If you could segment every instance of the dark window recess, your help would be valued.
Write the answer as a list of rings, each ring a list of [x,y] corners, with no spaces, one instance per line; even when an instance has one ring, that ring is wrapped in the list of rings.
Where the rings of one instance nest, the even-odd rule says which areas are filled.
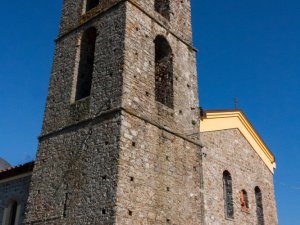
[[[155,6],[154,4],[155,10],[155,11],[159,13],[168,20],[170,20],[170,0],[155,0]]]
[[[264,221],[263,202],[262,204],[262,195],[261,191],[259,187],[256,187],[255,190],[256,209],[257,219],[257,224],[259,225],[263,225],[265,224]]]
[[[240,199],[241,203],[242,211],[247,212],[249,212],[249,206],[248,195],[246,191],[244,190],[243,189],[240,193]]]
[[[154,42],[155,42],[155,95],[156,101],[157,101],[169,107],[169,108],[173,108],[174,107],[173,102],[173,57],[172,50],[167,40],[162,36],[157,36]]]
[[[87,0],[86,5],[86,12],[92,9],[98,5],[100,0]]]
[[[234,211],[233,198],[232,193],[233,195],[232,186],[232,179],[230,173],[227,171],[226,170],[223,174],[223,184],[224,192],[225,210],[225,214],[226,218],[231,219],[235,218],[234,217]]]
[[[17,214],[17,210],[18,206],[17,202],[13,202],[13,204],[12,204],[10,213],[9,222],[8,224],[11,225],[15,225]]]
[[[92,76],[93,72],[95,48],[96,36],[96,29],[94,28],[90,28],[84,32],[82,37],[80,51],[80,59],[78,73],[76,91],[76,96],[75,100],[79,100],[81,99],[89,96],[91,92]]]

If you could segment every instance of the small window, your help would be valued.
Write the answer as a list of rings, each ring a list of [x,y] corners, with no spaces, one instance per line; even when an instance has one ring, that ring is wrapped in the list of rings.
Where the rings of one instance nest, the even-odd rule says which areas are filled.
[[[232,183],[232,179],[230,173],[227,171],[226,170],[223,174],[223,183],[224,193],[225,211],[225,217],[228,219],[234,219],[234,211],[233,198]]]
[[[173,108],[174,107],[173,100],[173,57],[172,50],[167,40],[162,36],[157,36],[154,42],[155,44],[155,95],[156,101],[157,101],[169,107],[169,108]]]
[[[15,225],[17,217],[17,210],[18,206],[17,202],[13,202],[13,204],[11,206],[10,214],[9,219],[9,223],[7,224],[11,225]]]
[[[155,11],[159,13],[168,20],[170,20],[170,0],[155,0]]]
[[[3,225],[14,225],[19,224],[19,205],[17,201],[11,201],[7,207],[5,208],[4,212]]]
[[[246,191],[244,190],[243,189],[240,193],[240,197],[241,207],[243,212],[247,212],[248,214],[249,210],[249,206],[248,195]]]
[[[263,202],[262,204],[262,195],[261,191],[259,187],[256,187],[255,190],[256,209],[257,219],[257,224],[259,225],[263,225],[265,224],[264,221]]]
[[[99,3],[99,0],[87,0],[86,3],[86,12],[87,12],[92,9],[96,7]]]
[[[84,32],[81,40],[80,53],[80,59],[78,71],[75,100],[79,100],[86,97],[90,96],[91,91],[92,79],[94,63],[95,46],[96,38],[96,29],[92,27],[93,28],[90,28]]]

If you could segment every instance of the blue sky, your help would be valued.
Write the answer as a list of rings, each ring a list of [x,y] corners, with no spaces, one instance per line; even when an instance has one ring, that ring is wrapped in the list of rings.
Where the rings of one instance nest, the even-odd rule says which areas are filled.
[[[277,170],[275,176],[275,186],[280,224],[287,225],[300,224],[299,204],[300,200],[300,152],[297,147],[300,146],[299,120],[300,110],[300,28],[300,0],[191,0],[192,4],[194,40],[194,44],[198,51],[198,67],[200,102],[201,106],[207,109],[222,109],[233,108],[235,96],[239,98],[239,105],[270,148],[275,153],[277,160]],[[40,133],[48,83],[51,69],[54,46],[54,40],[57,36],[62,0],[45,1],[32,0],[30,1],[6,1],[1,4],[0,13],[0,27],[2,27],[0,39],[0,156],[5,158],[14,165],[34,159],[37,147],[37,137]]]

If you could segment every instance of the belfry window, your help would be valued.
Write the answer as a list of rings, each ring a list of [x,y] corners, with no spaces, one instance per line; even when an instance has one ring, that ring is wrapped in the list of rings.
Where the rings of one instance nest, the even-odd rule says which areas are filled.
[[[168,20],[170,20],[170,0],[155,0],[155,6],[154,4],[155,10],[155,11],[159,13]]]
[[[228,219],[233,219],[234,217],[233,196],[232,198],[233,193],[232,188],[232,179],[230,173],[227,171],[226,170],[223,174],[223,187],[224,191],[225,213],[225,217]]]
[[[85,31],[82,36],[80,50],[80,58],[78,72],[76,89],[76,93],[75,100],[79,100],[81,99],[89,96],[91,92],[92,77],[94,64],[95,45],[96,39],[96,29],[92,27]]]
[[[173,103],[173,57],[172,50],[167,40],[162,36],[157,36],[154,42],[155,44],[155,95],[156,101],[161,103],[169,107],[169,108],[173,108],[174,104]]]
[[[242,211],[247,212],[249,212],[249,206],[248,195],[246,191],[244,190],[243,189],[240,193],[240,201],[241,203]]]
[[[255,190],[256,209],[257,219],[257,224],[259,225],[263,225],[265,224],[264,221],[263,202],[262,204],[262,195],[261,191],[259,187],[256,187]]]
[[[92,9],[98,5],[100,0],[86,0],[86,12],[87,12]]]

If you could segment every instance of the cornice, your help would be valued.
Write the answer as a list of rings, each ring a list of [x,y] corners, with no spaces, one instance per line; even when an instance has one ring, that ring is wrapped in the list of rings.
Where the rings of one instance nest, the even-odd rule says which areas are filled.
[[[231,129],[239,129],[242,134],[250,144],[271,171],[273,174],[276,167],[276,163],[274,154],[271,151],[259,135],[258,133],[246,117],[242,111],[238,110],[213,110],[205,112],[205,116],[201,118],[200,125],[200,132],[208,132],[224,130]]]

